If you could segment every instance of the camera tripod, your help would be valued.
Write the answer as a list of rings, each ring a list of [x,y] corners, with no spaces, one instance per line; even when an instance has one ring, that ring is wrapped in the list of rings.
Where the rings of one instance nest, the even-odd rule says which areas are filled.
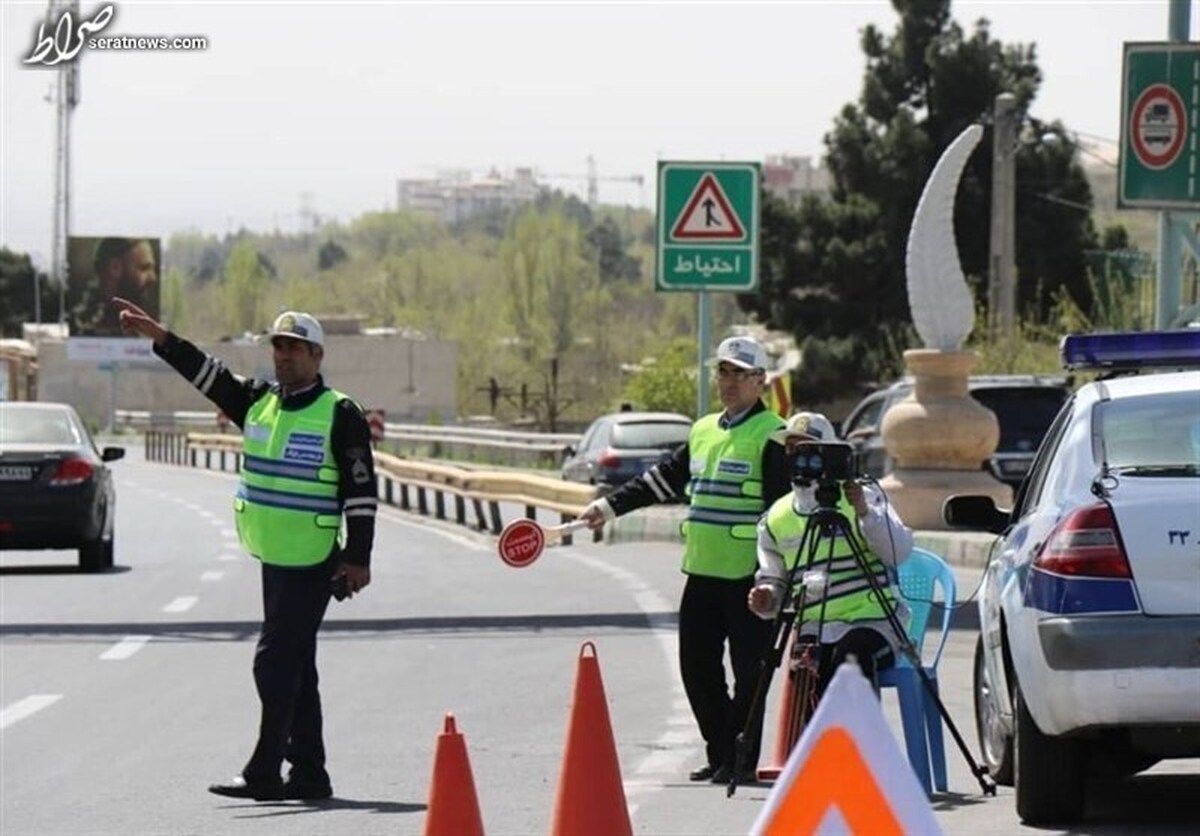
[[[733,796],[750,752],[755,711],[767,692],[774,670],[781,664],[794,622],[803,618],[808,596],[808,584],[797,584],[820,562],[822,541],[827,544],[824,563],[827,573],[832,565],[836,540],[840,535],[848,543],[856,566],[882,608],[902,654],[908,659],[917,673],[928,696],[933,702],[985,795],[996,795],[996,785],[985,768],[977,763],[949,714],[925,668],[915,646],[898,616],[894,602],[884,594],[880,581],[870,570],[866,553],[847,519],[837,508],[841,491],[836,483],[820,483],[816,491],[817,509],[810,517],[796,552],[796,560],[786,576],[785,597],[773,621],[768,642],[760,658],[760,674],[743,729],[737,736],[735,747],[735,764],[727,790],[727,797]],[[802,655],[800,672],[801,688],[796,701],[796,728],[802,728],[807,722],[807,711],[811,706],[816,670],[803,670],[805,659]],[[810,650],[818,652],[825,619],[826,596],[822,589],[815,641]]]

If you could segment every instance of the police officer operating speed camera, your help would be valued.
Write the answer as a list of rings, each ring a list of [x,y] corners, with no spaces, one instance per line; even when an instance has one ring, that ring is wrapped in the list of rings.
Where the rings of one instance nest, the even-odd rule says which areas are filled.
[[[837,667],[852,654],[877,690],[877,671],[893,665],[903,637],[897,637],[886,615],[893,609],[900,624],[907,624],[908,611],[891,580],[894,568],[908,556],[913,544],[912,534],[877,486],[863,483],[842,472],[834,478],[822,478],[821,471],[832,463],[850,469],[849,460],[841,461],[837,455],[848,447],[839,444],[829,419],[818,413],[802,412],[790,418],[786,428],[771,435],[771,440],[784,446],[793,465],[793,491],[774,502],[758,523],[758,571],[747,601],[750,609],[764,619],[773,619],[788,600],[804,602],[796,616],[797,648],[807,643],[816,655],[816,697],[823,693]],[[800,553],[808,529],[820,509],[836,511],[846,523],[823,534],[830,539]],[[798,560],[807,560],[808,565],[796,566]]]

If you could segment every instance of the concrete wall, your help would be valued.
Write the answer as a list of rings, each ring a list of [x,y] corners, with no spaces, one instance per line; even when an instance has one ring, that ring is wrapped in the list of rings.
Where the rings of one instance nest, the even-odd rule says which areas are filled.
[[[389,422],[425,423],[436,414],[444,424],[457,421],[456,386],[458,343],[438,340],[412,340],[397,336],[373,337],[328,335],[322,371],[327,383],[355,398],[365,408],[384,408]],[[98,368],[98,363],[68,360],[66,342],[42,341],[39,345],[39,400],[71,402],[89,424],[100,429],[109,425],[111,409],[163,412],[215,410],[214,406],[162,361],[121,366],[115,373]],[[269,345],[219,343],[199,346],[223,361],[233,372],[252,377],[273,378],[273,367]]]

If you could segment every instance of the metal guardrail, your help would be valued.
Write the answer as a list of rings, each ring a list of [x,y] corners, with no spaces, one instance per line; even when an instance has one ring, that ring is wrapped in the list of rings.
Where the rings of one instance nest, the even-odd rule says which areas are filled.
[[[578,445],[580,434],[549,433],[421,424],[385,423],[383,443],[391,454],[436,458],[448,458],[479,463],[518,466],[556,467],[561,463],[565,447]],[[216,412],[193,411],[166,412],[116,410],[116,427],[142,430],[179,431],[186,429],[215,428],[219,426]]]
[[[376,452],[375,457],[378,498],[388,504],[442,520],[450,519],[448,507],[453,505],[453,521],[459,524],[498,535],[504,527],[500,503],[523,505],[527,519],[537,519],[538,510],[557,514],[562,522],[575,519],[596,495],[596,488],[539,475],[508,471],[471,470],[443,463],[406,459],[384,452]],[[150,430],[145,433],[145,453],[147,460],[208,469],[240,471],[242,456],[242,438],[235,435],[185,433]]]

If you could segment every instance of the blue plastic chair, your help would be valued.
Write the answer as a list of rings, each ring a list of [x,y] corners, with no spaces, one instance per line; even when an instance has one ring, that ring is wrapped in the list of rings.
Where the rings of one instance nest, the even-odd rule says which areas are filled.
[[[925,671],[937,692],[937,666],[948,635],[955,596],[955,578],[952,570],[938,555],[921,548],[913,548],[908,557],[898,568],[899,589],[908,605],[911,616],[908,634],[923,662]],[[917,672],[907,657],[900,655],[894,667],[878,672],[879,687],[896,687],[898,695],[907,756],[927,795],[932,794],[930,773],[932,764],[933,785],[939,791],[947,791],[947,783],[942,722],[936,703],[928,696]],[[939,586],[941,594],[941,635],[929,662],[922,653],[924,641]]]

